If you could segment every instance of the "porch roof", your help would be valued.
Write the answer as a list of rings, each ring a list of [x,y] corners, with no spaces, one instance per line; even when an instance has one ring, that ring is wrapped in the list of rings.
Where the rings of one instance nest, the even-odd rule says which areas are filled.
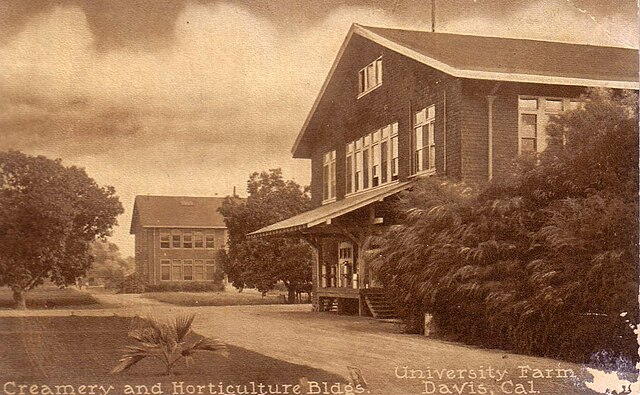
[[[351,196],[345,198],[331,203],[325,204],[319,207],[279,222],[273,224],[248,234],[247,237],[261,237],[279,234],[284,234],[311,228],[317,225],[323,224],[333,219],[378,201],[407,189],[413,182],[407,181],[383,186]]]

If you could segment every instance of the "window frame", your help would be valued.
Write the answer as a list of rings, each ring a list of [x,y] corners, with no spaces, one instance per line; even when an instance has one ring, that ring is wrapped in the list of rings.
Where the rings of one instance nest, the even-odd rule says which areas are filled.
[[[182,248],[185,249],[193,249],[194,244],[193,239],[193,231],[188,230],[190,231],[183,231],[182,236]]]
[[[217,269],[216,264],[216,260],[214,259],[206,259],[204,263],[204,281],[215,281],[215,275],[218,270]],[[209,274],[211,274],[211,278],[209,278]]]
[[[417,111],[414,111],[412,117],[412,131],[411,140],[412,144],[411,167],[411,172],[413,176],[428,174],[434,174],[436,171],[437,150],[435,142],[435,130],[437,117],[436,104],[431,104]],[[419,129],[422,143],[418,149],[418,133]],[[419,119],[419,114],[424,113],[424,119]],[[428,155],[425,164],[425,154]],[[433,114],[430,115],[431,109]]]
[[[202,231],[194,231],[193,234],[193,248],[196,249],[204,249],[205,237],[205,233]],[[200,242],[200,246],[198,246],[198,241]]]
[[[164,259],[160,260],[160,281],[171,281],[171,260],[169,259]],[[164,278],[164,274],[163,271],[164,269],[168,269],[168,273],[167,278]]]
[[[323,155],[322,174],[322,200],[323,204],[325,203],[332,202],[336,200],[336,149],[325,152]]]
[[[159,235],[159,244],[161,249],[170,249],[171,247],[172,242],[171,235],[172,234],[170,230],[160,230]],[[164,239],[166,235],[166,240],[162,240]]]
[[[191,259],[186,259],[182,261],[182,279],[180,280],[187,281],[193,281],[194,275],[194,269],[193,260]],[[189,269],[190,273],[190,278],[187,278],[187,270],[185,269]]]
[[[383,74],[382,55],[376,59],[362,68],[358,72],[358,99],[364,96],[370,92],[381,86],[383,81]],[[370,74],[370,70],[373,70],[373,77]],[[371,83],[372,78],[374,83]]]
[[[527,153],[536,154],[543,152],[547,147],[549,143],[546,128],[549,122],[550,116],[561,114],[566,111],[578,108],[584,103],[579,98],[573,97],[542,96],[528,95],[518,95],[518,116],[517,120],[518,130],[518,145],[517,149],[518,155]],[[536,126],[535,151],[522,151],[522,140],[531,138],[524,135],[523,126],[523,115],[536,115]],[[521,102],[525,100],[532,100],[536,99],[536,108],[527,108],[522,106]],[[552,110],[547,108],[547,102],[562,102],[562,108]],[[565,142],[563,137],[563,144]]]
[[[216,246],[215,239],[216,241],[215,233],[212,231],[207,231],[209,232],[205,232],[204,247],[206,249],[215,249],[215,244]],[[210,244],[209,245],[209,240],[212,243]],[[209,239],[208,241],[209,237],[210,235],[210,240]]]
[[[171,248],[173,249],[177,249],[182,248],[182,231],[178,229],[174,229],[171,233]]]
[[[349,196],[394,182],[398,180],[398,151],[397,147],[399,123],[396,121],[375,130],[350,142],[345,145],[345,163],[346,171],[345,196]],[[393,142],[396,144],[395,153]],[[384,154],[381,147],[385,147]],[[349,161],[352,165],[349,170]]]

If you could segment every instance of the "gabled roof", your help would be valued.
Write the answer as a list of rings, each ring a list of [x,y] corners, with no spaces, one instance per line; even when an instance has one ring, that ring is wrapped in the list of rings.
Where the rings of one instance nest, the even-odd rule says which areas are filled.
[[[390,184],[370,190],[330,203],[321,206],[287,219],[268,226],[248,234],[247,237],[258,237],[295,232],[311,228],[317,225],[324,224],[336,218],[364,207],[409,188],[412,182],[407,182]]]
[[[225,227],[224,217],[218,212],[218,210],[225,198],[221,197],[163,196],[140,195],[135,198],[132,222],[130,232],[132,235],[138,227],[181,227],[185,228],[189,227],[200,228],[220,228]]]
[[[314,113],[352,36],[356,34],[417,61],[456,77],[476,79],[593,87],[605,87],[637,90],[639,86],[638,49],[599,46],[521,39],[490,37],[370,27],[353,24],[342,45],[317,98],[292,148],[293,157],[298,157],[298,148]]]

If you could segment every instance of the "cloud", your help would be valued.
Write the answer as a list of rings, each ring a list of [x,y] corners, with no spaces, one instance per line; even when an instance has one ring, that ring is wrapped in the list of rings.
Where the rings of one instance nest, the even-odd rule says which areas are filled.
[[[309,183],[309,162],[292,159],[289,151],[351,23],[414,29],[428,29],[430,17],[428,2],[415,0],[346,2],[335,0],[317,2],[256,0],[235,3],[206,1],[149,2],[58,0],[37,8],[39,1],[0,2],[0,149],[19,149],[29,153],[63,158],[65,163],[83,166],[98,182],[115,186],[127,210],[114,237],[125,254],[132,252],[132,238],[127,235],[134,195],[144,194],[226,195],[236,186],[242,192],[248,175],[254,171],[282,166],[285,176]],[[476,1],[439,1],[439,27],[452,32],[571,40],[612,44],[606,34],[599,33],[590,20],[561,0],[537,2],[480,0]],[[613,36],[638,35],[633,18],[610,11],[599,13],[603,25],[614,28]]]

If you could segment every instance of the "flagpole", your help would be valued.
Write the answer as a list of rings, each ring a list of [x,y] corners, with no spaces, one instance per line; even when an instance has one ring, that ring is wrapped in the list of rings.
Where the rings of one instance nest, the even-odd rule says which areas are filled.
[[[435,16],[436,4],[436,0],[431,0],[431,31],[434,32],[435,32],[435,23],[436,21]]]

